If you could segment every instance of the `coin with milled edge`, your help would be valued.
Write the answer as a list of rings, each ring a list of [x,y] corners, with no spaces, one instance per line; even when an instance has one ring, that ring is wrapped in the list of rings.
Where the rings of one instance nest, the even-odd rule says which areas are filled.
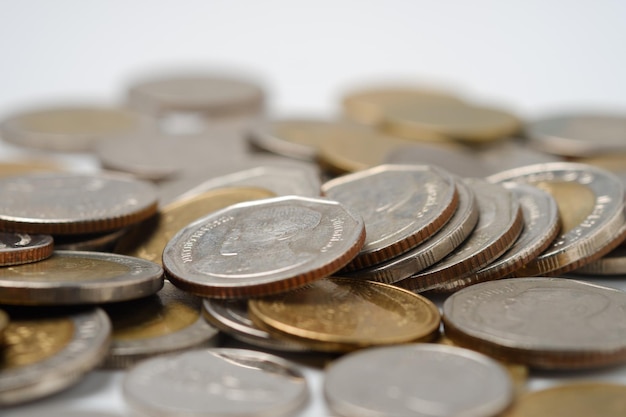
[[[110,339],[111,326],[108,317],[101,309],[93,309],[70,312],[66,310],[46,309],[35,311],[15,308],[10,310],[11,322],[4,334],[5,343],[0,351],[0,405],[11,405],[39,398],[64,389],[78,382],[83,375],[93,369],[106,355]]]
[[[173,416],[200,417],[236,416],[245,417],[276,416],[291,416],[296,414],[304,405],[309,395],[307,382],[300,370],[289,362],[276,356],[260,352],[240,349],[214,348],[161,356],[143,361],[131,369],[125,377],[123,384],[124,397],[132,409],[143,414],[165,417]]]
[[[429,300],[411,292],[386,284],[351,278],[328,277],[288,292],[267,297],[249,300],[248,305],[250,317],[255,324],[278,338],[282,338],[304,344],[314,350],[340,352],[372,346],[432,340],[439,328],[440,316],[437,307]]]
[[[511,362],[523,363],[532,367],[552,369],[571,369],[597,367],[626,362],[626,316],[623,311],[626,304],[626,292],[563,278],[516,278],[480,283],[463,289],[449,297],[443,304],[445,334],[456,343]]]
[[[601,258],[571,272],[573,273],[584,275],[626,275],[626,247],[620,246]]]
[[[5,231],[52,234],[79,234],[112,231],[142,220],[154,214],[157,209],[156,190],[150,183],[113,176],[77,174],[51,174],[36,174],[4,178],[0,178],[0,229]]]
[[[49,257],[52,253],[54,247],[52,237],[48,235],[34,235],[23,233],[8,233],[0,232],[0,266],[15,265],[38,261]]]
[[[364,246],[355,259],[347,265],[346,270],[355,270],[380,263],[406,252],[425,240],[442,227],[453,215],[458,204],[458,195],[453,177],[445,171],[426,165],[382,165],[376,167],[331,180],[322,185],[322,192],[327,196],[342,203],[363,216],[367,234]]]
[[[458,416],[495,417],[505,410],[513,400],[513,389],[511,381],[505,369],[495,361],[479,353],[457,347],[429,344],[408,344],[396,346],[367,349],[349,354],[333,362],[326,370],[324,380],[324,396],[331,410],[341,416],[381,417],[386,416],[405,417]]]
[[[564,162],[533,165],[502,172],[487,178],[493,182],[512,181],[529,183],[547,191],[554,197],[557,203],[561,220],[561,234],[543,253],[515,273],[516,276],[557,275],[576,269],[601,257],[619,245],[624,239],[626,233],[624,211],[624,185],[616,176],[606,171],[588,165]]]
[[[477,179],[465,179],[466,183],[472,188],[477,199],[479,214],[477,225],[468,238],[449,255],[432,266],[394,284],[416,292],[421,292],[445,288],[447,283],[453,281],[459,277],[473,272],[487,265],[508,250],[514,243],[522,231],[524,224],[523,214],[520,203],[510,191],[497,184],[490,184],[483,180]]]
[[[39,262],[0,268],[0,303],[15,305],[68,305],[122,301],[145,297],[158,291],[163,286],[163,269],[155,263],[128,256],[96,252],[62,251],[55,251],[52,256]]]
[[[236,204],[195,221],[177,233],[166,246],[163,255],[163,265],[171,281],[181,289],[203,296],[218,298],[241,298],[282,292],[332,274],[347,264],[361,249],[366,236],[362,218],[336,201],[292,196]]]

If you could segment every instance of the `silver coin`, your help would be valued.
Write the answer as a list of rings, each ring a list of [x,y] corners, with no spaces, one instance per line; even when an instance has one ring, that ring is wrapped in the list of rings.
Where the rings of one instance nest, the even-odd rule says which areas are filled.
[[[78,382],[83,375],[95,367],[106,354],[109,345],[111,328],[109,320],[105,313],[98,308],[70,314],[46,310],[40,310],[38,314],[31,311],[12,314],[12,323],[13,329],[9,328],[5,337],[12,342],[0,352],[3,359],[0,363],[0,405],[11,405],[39,398],[64,389]],[[43,346],[41,340],[46,342]]]
[[[508,407],[513,399],[513,386],[507,371],[495,361],[479,353],[456,347],[432,344],[407,344],[388,347],[361,350],[347,355],[333,362],[326,370],[324,381],[324,395],[332,411],[341,416],[381,417],[385,416],[404,417],[459,416],[490,417],[498,415]]]
[[[460,245],[470,234],[477,223],[479,215],[475,197],[472,189],[458,178],[455,182],[459,198],[459,204],[452,218],[437,232],[430,238],[413,249],[389,261],[370,267],[347,273],[341,272],[344,275],[392,284],[410,276],[438,262]]]
[[[306,346],[289,341],[272,337],[269,333],[255,325],[250,318],[248,313],[247,300],[234,300],[204,299],[202,304],[204,316],[208,321],[220,330],[245,343],[263,348],[280,351],[295,352],[310,351]]]
[[[626,275],[626,246],[620,246],[601,258],[582,267],[573,271],[574,274],[591,275]]]
[[[36,235],[21,233],[6,233],[0,232],[0,266],[7,266],[39,261],[46,258],[52,254],[53,248],[53,238],[49,235]]]
[[[475,271],[487,265],[508,250],[513,244],[520,234],[524,224],[522,210],[519,202],[510,191],[499,185],[490,184],[480,179],[465,179],[466,183],[472,188],[477,199],[479,215],[477,224],[471,235],[451,253],[443,259],[432,266],[395,283],[399,286],[417,292],[439,289],[445,286],[447,282],[453,281],[459,276],[465,275]]]
[[[106,252],[112,252],[117,241],[123,236],[129,232],[128,228],[115,231],[114,233],[78,235],[68,235],[54,236],[54,244],[55,250],[87,251]]]
[[[323,199],[288,196],[236,204],[195,221],[177,233],[167,244],[163,253],[163,265],[173,283],[180,288],[199,295],[217,298],[237,298],[270,294],[301,286],[313,280],[328,276],[347,264],[362,247],[365,233],[362,219],[337,202]]]
[[[122,301],[145,297],[158,291],[163,286],[163,268],[152,262],[128,256],[97,252],[55,251],[51,257],[39,262],[0,268],[0,303],[24,305],[68,305]]]
[[[621,231],[625,223],[624,208],[624,187],[621,181],[611,173],[588,165],[564,162],[532,165],[498,173],[487,179],[492,182],[512,181],[528,183],[539,187],[549,192],[555,197],[561,218],[561,234],[545,252],[516,273],[517,276],[553,275],[570,271],[599,258],[617,246],[625,237]]]
[[[575,369],[626,362],[626,316],[623,309],[626,304],[626,292],[563,278],[516,278],[480,283],[466,288],[450,296],[443,304],[444,324],[446,335],[455,342],[492,355],[534,367]]]
[[[205,417],[230,416],[250,417],[263,416],[288,416],[293,415],[302,408],[309,395],[306,380],[298,368],[281,358],[264,353],[240,349],[221,348],[189,351],[183,353],[161,356],[143,361],[130,370],[124,379],[123,388],[124,397],[132,408],[138,412],[153,416],[201,416]]]
[[[346,175],[329,181],[322,185],[322,192],[327,196],[344,204],[360,214],[366,225],[366,241],[362,250],[350,264],[348,269],[359,269],[385,261],[406,252],[428,238],[445,224],[454,213],[458,204],[458,195],[453,177],[444,171],[428,165],[381,165],[373,168]]]
[[[482,146],[472,148],[473,154],[476,159],[476,163],[481,165],[488,172],[481,176],[485,177],[502,171],[532,164],[555,162],[560,162],[564,158],[544,153],[530,147],[527,143],[517,139],[508,139],[499,141]]]

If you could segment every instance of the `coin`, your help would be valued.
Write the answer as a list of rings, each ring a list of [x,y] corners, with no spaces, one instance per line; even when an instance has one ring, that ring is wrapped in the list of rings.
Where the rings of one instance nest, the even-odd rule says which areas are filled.
[[[0,178],[0,229],[7,231],[30,233],[59,234],[76,234],[112,231],[142,220],[154,214],[157,209],[156,191],[151,184],[119,177],[81,174],[34,174],[14,177]]]
[[[329,275],[343,267],[356,255],[363,245],[365,234],[363,220],[340,204],[334,201],[293,196],[288,196],[236,204],[195,221],[176,234],[167,245],[163,254],[163,265],[173,283],[180,288],[198,295],[219,298],[236,298],[263,295],[285,291]]]
[[[8,325],[9,323],[9,318],[7,314],[2,310],[0,310],[0,337],[2,337],[2,334]]]
[[[439,329],[440,317],[437,307],[426,298],[390,285],[350,278],[328,277],[288,292],[268,297],[249,300],[248,305],[250,317],[255,324],[275,336],[305,344],[313,350],[341,352],[372,346],[431,340]]]
[[[607,154],[617,151],[626,152],[626,116],[621,114],[583,113],[567,113],[548,117],[531,122],[526,127],[526,131],[532,145],[545,152],[571,157],[589,157],[593,155]]]
[[[52,254],[53,248],[53,238],[48,235],[32,235],[24,233],[8,233],[0,232],[0,266],[15,265],[38,261],[47,258]]]
[[[519,139],[507,138],[502,140],[471,147],[472,153],[479,164],[483,165],[485,170],[489,172],[485,176],[497,173],[506,170],[533,164],[556,162],[562,162],[564,158],[541,152],[528,146],[527,141]]]
[[[216,344],[218,331],[205,321],[200,313],[201,305],[200,299],[177,289],[170,282],[165,282],[163,288],[153,296],[131,301],[106,305],[105,310],[112,322],[112,342],[107,356],[102,366],[106,368],[126,368],[135,363],[146,358],[157,355],[207,346]]]
[[[129,233],[129,229],[125,228],[112,232],[88,234],[54,236],[54,244],[55,250],[87,251],[106,252],[111,252],[119,239]]]
[[[168,416],[207,417],[228,415],[245,417],[262,416],[294,416],[304,405],[309,395],[307,382],[300,370],[290,363],[276,356],[259,352],[240,349],[214,348],[161,356],[143,361],[131,369],[124,378],[123,387],[124,397],[133,410],[148,415]]]
[[[163,271],[160,266],[151,262],[127,256],[95,252],[55,251],[52,256],[39,262],[0,268],[0,303],[24,305],[63,305],[116,302],[144,297],[159,291],[163,284]]]
[[[111,325],[105,313],[99,309],[82,310],[71,313],[51,309],[37,310],[14,309],[10,311],[11,321],[4,334],[5,343],[0,353],[0,405],[11,405],[39,398],[64,389],[78,382],[83,375],[95,367],[106,354],[110,339]]]
[[[493,417],[505,410],[513,400],[513,390],[510,378],[502,366],[495,361],[479,353],[457,347],[429,344],[408,344],[404,345],[366,349],[351,353],[333,362],[326,370],[324,380],[324,396],[332,412],[340,416],[416,416],[460,416]]]
[[[523,213],[519,202],[510,191],[499,185],[495,186],[479,179],[465,179],[466,183],[472,188],[477,198],[479,213],[477,225],[468,238],[450,254],[434,265],[397,282],[396,285],[417,292],[446,288],[447,283],[456,280],[458,276],[462,276],[473,272],[487,265],[499,257],[511,247],[522,231],[524,224]]]
[[[451,218],[458,204],[458,196],[454,180],[447,172],[428,165],[383,165],[347,175],[329,181],[322,185],[322,192],[327,196],[342,203],[362,215],[366,226],[366,239],[363,248],[347,267],[347,270],[359,269],[385,261],[406,252],[425,240],[438,230]]]
[[[576,274],[589,275],[626,275],[626,247],[620,246],[599,259],[573,271],[572,272]]]
[[[128,110],[120,108],[112,108],[93,106],[78,106],[76,107],[61,107],[33,110],[14,115],[4,120],[0,125],[0,131],[2,138],[6,141],[22,146],[57,151],[88,151],[95,141],[101,138],[121,133],[148,129],[150,125],[147,120]]]
[[[438,231],[426,241],[405,253],[390,260],[371,267],[350,272],[344,274],[347,276],[392,284],[410,276],[434,264],[446,256],[462,243],[470,235],[478,220],[478,210],[472,189],[460,179],[455,180],[459,200],[458,207],[450,220]]]
[[[617,384],[581,382],[557,386],[529,393],[517,399],[512,408],[503,417],[540,417],[544,416],[557,417],[586,417],[591,416],[614,417],[623,417],[626,413],[626,386]]]
[[[502,172],[489,177],[488,181],[497,182],[508,181],[525,182],[548,191],[556,199],[561,220],[561,234],[545,252],[516,272],[516,276],[558,275],[578,268],[599,258],[617,246],[624,238],[624,231],[620,231],[624,225],[624,187],[621,181],[611,173],[588,165],[563,162],[533,165]]]
[[[445,334],[456,343],[508,361],[526,364],[531,367],[553,369],[566,369],[587,368],[626,362],[626,317],[623,312],[626,296],[624,292],[568,279],[539,277],[535,278],[516,278],[480,283],[466,288],[450,296],[443,304]]]
[[[23,160],[19,161],[0,161],[0,178],[5,177],[41,172],[59,172],[65,170],[63,166],[56,161],[38,160]]]
[[[137,257],[161,264],[161,259],[165,246],[176,233],[188,224],[201,217],[236,203],[271,197],[275,194],[263,189],[257,188],[234,187],[211,190],[190,198],[169,204],[162,209],[159,216],[147,220],[136,227],[119,241],[115,248],[115,252]]]

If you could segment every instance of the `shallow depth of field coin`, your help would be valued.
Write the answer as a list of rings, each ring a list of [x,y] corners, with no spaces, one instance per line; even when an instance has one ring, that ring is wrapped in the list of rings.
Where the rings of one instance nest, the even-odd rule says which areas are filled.
[[[34,262],[47,258],[51,255],[54,247],[53,240],[50,235],[34,235],[23,233],[8,233],[0,232],[0,266],[16,265],[25,263]]]

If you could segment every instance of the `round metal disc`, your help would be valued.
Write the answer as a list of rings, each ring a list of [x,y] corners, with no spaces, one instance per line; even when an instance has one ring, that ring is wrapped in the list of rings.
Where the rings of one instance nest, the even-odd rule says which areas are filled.
[[[0,232],[0,266],[4,266],[15,265],[39,261],[48,257],[52,254],[53,248],[53,238],[48,235],[32,235],[24,233],[6,233]]]

